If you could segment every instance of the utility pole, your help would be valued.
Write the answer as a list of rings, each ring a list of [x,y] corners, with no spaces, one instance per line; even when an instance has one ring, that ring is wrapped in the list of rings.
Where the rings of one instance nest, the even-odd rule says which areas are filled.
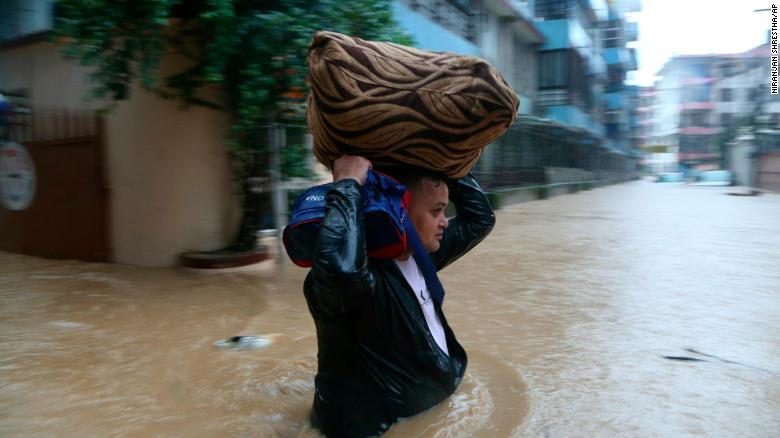
[[[274,122],[269,125],[269,137],[271,149],[271,160],[270,173],[272,189],[272,205],[274,218],[274,222],[276,229],[276,256],[281,264],[284,259],[284,253],[282,237],[283,229],[287,222],[286,214],[287,210],[286,190],[282,187],[281,162],[281,149],[285,146],[286,140],[286,132],[284,127],[278,123]]]

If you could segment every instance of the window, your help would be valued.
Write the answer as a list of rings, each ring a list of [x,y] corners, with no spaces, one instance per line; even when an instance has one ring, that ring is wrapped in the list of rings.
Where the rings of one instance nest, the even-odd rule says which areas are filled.
[[[729,127],[732,123],[733,118],[733,114],[731,113],[721,113],[720,118],[722,128],[723,127]]]
[[[753,101],[757,100],[760,96],[761,90],[761,86],[757,86],[752,88],[751,87],[749,94],[749,101]]]
[[[624,86],[624,82],[626,78],[626,72],[622,68],[610,65],[607,69],[607,89],[613,91],[622,89]]]
[[[559,51],[542,52],[540,55],[540,88],[555,88],[567,86],[567,70],[568,65],[567,58],[567,51],[563,50]]]
[[[683,102],[709,102],[710,100],[709,96],[710,90],[708,86],[687,86],[682,91]]]
[[[469,0],[449,0],[453,3],[457,6],[458,6],[464,9],[468,9],[469,7]]]
[[[684,153],[688,153],[697,152],[698,146],[699,146],[699,142],[697,138],[693,136],[685,135],[681,135],[679,139],[679,152]]]
[[[709,77],[710,67],[706,64],[695,64],[690,66],[690,71],[694,77],[704,78],[702,77]]]
[[[560,19],[568,17],[569,9],[574,6],[570,0],[538,0],[535,2],[536,16],[541,18],[550,19]]]
[[[621,47],[620,34],[620,28],[609,28],[605,30],[604,42],[604,48],[612,48]]]
[[[724,102],[728,102],[732,101],[732,97],[733,91],[732,89],[721,89],[721,97],[720,101]]]
[[[704,127],[709,126],[708,119],[707,111],[686,111],[680,114],[680,127],[684,128],[691,127]]]
[[[580,56],[576,50],[570,50],[567,52],[569,57],[568,66],[568,79],[569,91],[576,104],[580,105],[583,109],[588,109],[593,107],[593,99],[592,80],[584,73],[587,69],[586,61]]]
[[[473,42],[476,37],[475,29],[477,16],[469,7],[467,0],[410,0],[409,4],[412,9],[418,11],[449,30]]]
[[[623,31],[623,27],[622,23],[618,20],[608,20],[604,26],[604,47],[608,48],[623,47],[625,46],[625,41]]]

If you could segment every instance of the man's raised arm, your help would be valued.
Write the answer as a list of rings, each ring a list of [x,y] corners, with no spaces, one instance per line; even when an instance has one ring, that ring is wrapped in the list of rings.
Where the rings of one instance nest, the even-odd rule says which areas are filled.
[[[334,184],[326,195],[327,213],[322,223],[315,247],[314,262],[307,282],[312,282],[308,288],[311,311],[324,318],[338,318],[348,312],[350,306],[363,294],[370,293],[374,286],[374,280],[367,266],[367,256],[363,220],[361,212],[362,198],[360,187],[365,181],[367,172],[370,168],[370,162],[362,157],[352,156],[345,156],[335,161],[333,166]]]

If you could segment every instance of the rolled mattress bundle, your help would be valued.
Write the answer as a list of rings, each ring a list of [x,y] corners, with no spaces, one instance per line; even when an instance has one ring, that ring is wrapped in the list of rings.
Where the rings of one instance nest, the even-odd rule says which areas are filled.
[[[440,52],[430,52],[391,43],[367,41],[333,32],[321,31],[315,34],[309,49],[309,78],[311,86],[307,110],[307,121],[314,138],[314,155],[325,167],[332,168],[333,161],[344,154],[365,156],[378,166],[394,166],[405,164],[441,172],[452,178],[462,177],[470,171],[485,146],[502,135],[515,119],[519,98],[496,69],[482,59]]]

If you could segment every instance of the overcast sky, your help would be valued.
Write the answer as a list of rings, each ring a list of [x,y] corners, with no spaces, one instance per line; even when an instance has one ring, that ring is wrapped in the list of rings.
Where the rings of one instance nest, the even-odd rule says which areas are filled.
[[[642,0],[642,12],[629,14],[629,21],[638,21],[639,41],[629,44],[637,49],[639,70],[629,75],[629,83],[644,85],[652,85],[656,74],[663,66],[668,59],[676,55],[727,53],[734,53],[746,51],[766,41],[768,31],[771,25],[771,11],[754,12],[755,9],[771,8],[772,0]]]

